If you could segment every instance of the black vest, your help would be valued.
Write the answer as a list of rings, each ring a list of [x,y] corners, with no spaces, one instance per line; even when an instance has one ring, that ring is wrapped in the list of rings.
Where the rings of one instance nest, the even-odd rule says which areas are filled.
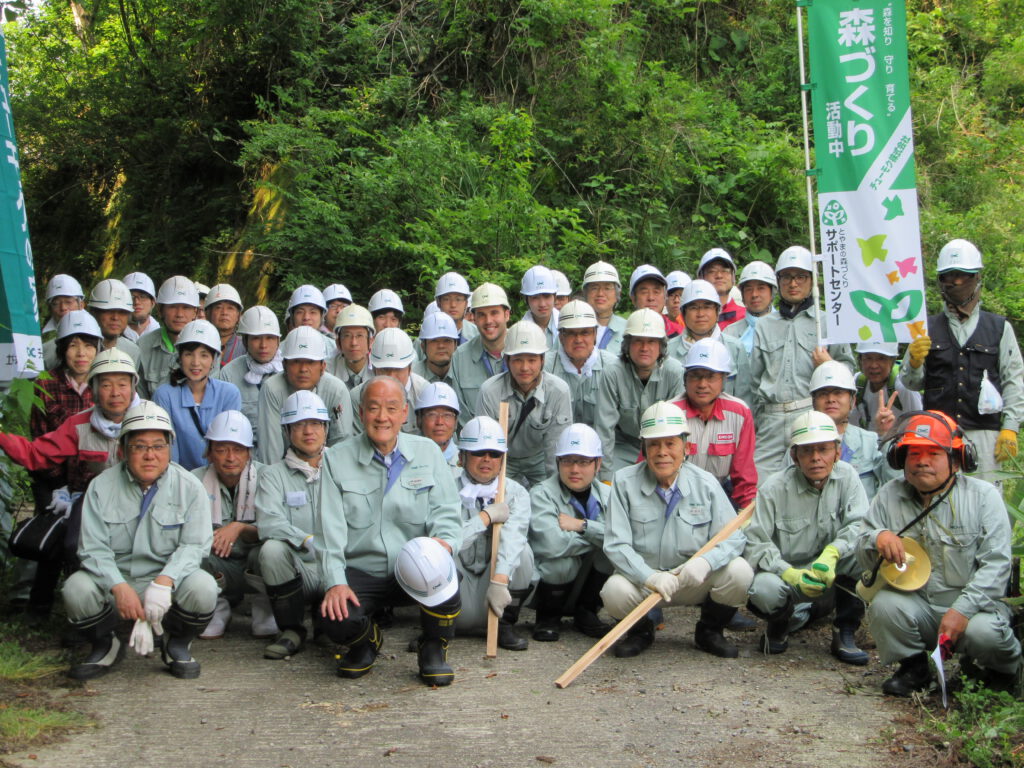
[[[932,343],[925,361],[925,387],[923,395],[925,409],[939,410],[954,418],[962,429],[1000,430],[1001,413],[979,415],[978,407],[983,371],[987,371],[989,380],[1001,394],[1002,389],[999,371],[999,347],[1004,330],[1005,318],[985,311],[980,311],[977,327],[964,346],[960,347],[950,331],[948,317],[943,313],[929,317],[928,326]]]

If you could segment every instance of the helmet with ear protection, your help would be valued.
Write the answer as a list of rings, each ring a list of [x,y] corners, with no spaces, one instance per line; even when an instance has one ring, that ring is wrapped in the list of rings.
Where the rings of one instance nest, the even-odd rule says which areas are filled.
[[[953,419],[940,411],[930,410],[908,412],[901,415],[897,423],[884,440],[890,444],[886,450],[886,459],[889,466],[897,470],[904,470],[908,449],[912,446],[939,447],[949,456],[951,464],[954,457],[958,459],[960,469],[966,473],[973,473],[979,468],[976,448]]]

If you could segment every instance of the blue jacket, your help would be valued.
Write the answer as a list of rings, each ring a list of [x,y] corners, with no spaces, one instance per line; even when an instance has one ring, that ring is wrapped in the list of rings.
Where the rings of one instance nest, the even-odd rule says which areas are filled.
[[[207,461],[204,457],[206,446],[204,435],[213,419],[221,412],[227,410],[241,410],[241,397],[238,388],[230,382],[209,378],[201,404],[196,404],[191,390],[186,384],[176,386],[166,383],[159,386],[151,399],[167,411],[175,428],[175,438],[172,444],[172,460],[188,470],[207,465]],[[200,430],[196,425],[193,413],[198,418]]]

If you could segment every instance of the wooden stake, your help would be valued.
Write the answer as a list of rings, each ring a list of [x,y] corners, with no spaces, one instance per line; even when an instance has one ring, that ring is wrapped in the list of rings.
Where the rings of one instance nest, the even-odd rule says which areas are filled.
[[[654,591],[620,621],[557,679],[554,684],[559,688],[566,688],[586,669],[634,625],[662,601],[660,594]],[[741,510],[737,515],[690,558],[705,554],[749,522],[755,507],[755,501],[751,501],[749,505]]]
[[[487,611],[486,658],[493,658],[497,657],[498,625],[499,618],[488,606]],[[491,525],[492,533],[490,568],[490,580],[494,578],[497,562],[502,523],[495,523]],[[495,499],[496,503],[503,502],[505,497],[507,454],[503,455]],[[508,440],[508,426],[509,406],[508,402],[502,401],[499,407],[499,424],[504,435]]]

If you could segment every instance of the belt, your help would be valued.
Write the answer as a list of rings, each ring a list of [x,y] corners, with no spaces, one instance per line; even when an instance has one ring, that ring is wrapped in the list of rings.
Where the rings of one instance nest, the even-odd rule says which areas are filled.
[[[780,403],[768,403],[763,406],[764,412],[771,413],[787,413],[807,409],[812,407],[813,403],[811,398],[803,398],[803,399]]]

